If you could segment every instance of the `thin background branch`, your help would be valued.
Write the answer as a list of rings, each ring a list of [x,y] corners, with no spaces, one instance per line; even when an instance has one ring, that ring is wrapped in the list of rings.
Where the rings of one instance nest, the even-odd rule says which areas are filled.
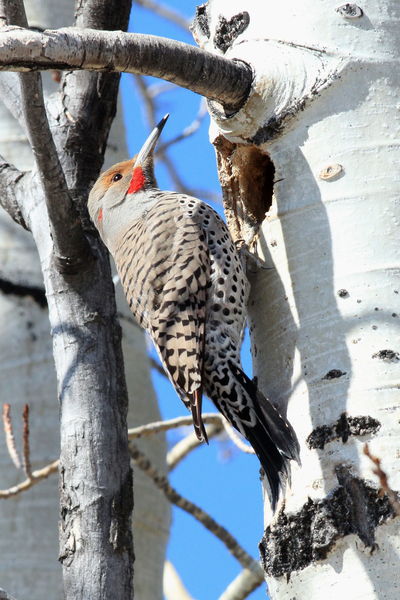
[[[198,439],[195,433],[193,432],[185,437],[174,445],[168,453],[166,459],[168,470],[171,471],[191,452],[203,444]],[[220,423],[215,422],[208,425],[206,427],[207,436],[209,440],[221,433],[223,430],[222,420]]]
[[[185,587],[177,571],[171,562],[167,560],[164,564],[163,581],[163,589],[166,600],[194,600]]]
[[[71,198],[48,122],[44,102],[41,78],[40,73],[21,73],[20,78],[22,109],[27,134],[35,160],[37,169],[43,188],[49,219],[56,263],[60,270],[73,270],[90,255],[90,248],[84,235]],[[0,0],[0,12],[7,17],[8,25],[28,26],[23,0]]]
[[[256,589],[264,582],[264,575],[261,569],[243,569],[241,573],[229,584],[218,600],[244,600]]]
[[[164,18],[168,20],[184,30],[185,32],[189,32],[190,21],[183,17],[180,13],[165,5],[154,1],[155,0],[133,0],[133,4],[139,5]]]
[[[159,490],[163,492],[170,502],[190,514],[219,539],[244,568],[248,568],[257,572],[257,570],[263,575],[261,567],[240,545],[236,539],[222,526],[217,523],[209,514],[194,503],[181,496],[169,483],[166,477],[160,474],[152,465],[146,456],[130,440],[129,445],[132,458],[137,466],[150,477]]]
[[[0,490],[0,499],[7,499],[17,495],[28,490],[36,484],[43,480],[47,478],[52,474],[58,472],[59,460],[56,460],[41,469],[36,470],[31,473],[31,476],[19,484],[11,487],[5,490]]]
[[[205,109],[205,105],[202,100],[200,104],[200,109],[195,119],[180,135],[159,147],[156,155],[164,164],[173,182],[175,189],[181,193],[214,201],[220,201],[219,195],[204,189],[194,189],[187,186],[179,174],[173,162],[169,157],[166,151],[169,147],[195,133],[199,128],[206,113]],[[148,122],[151,129],[155,126],[158,120],[157,115],[156,100],[156,96],[150,92],[152,86],[148,85],[144,77],[136,74],[135,80],[144,105]]]

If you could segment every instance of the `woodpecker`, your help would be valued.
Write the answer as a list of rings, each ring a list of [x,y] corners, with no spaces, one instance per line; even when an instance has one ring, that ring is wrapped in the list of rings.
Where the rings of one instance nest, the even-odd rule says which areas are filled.
[[[192,414],[195,432],[200,441],[208,441],[201,413],[203,392],[207,395],[232,426],[246,438],[253,448],[265,472],[269,484],[271,505],[275,510],[280,491],[290,476],[290,459],[299,462],[299,447],[296,435],[290,424],[262,394],[241,368],[240,349],[245,325],[249,285],[238,253],[225,223],[210,206],[196,198],[175,192],[158,189],[154,173],[153,152],[167,119],[167,114],[152,131],[136,157],[117,164],[101,174],[90,193],[88,203],[90,217],[114,259],[129,306],[137,322],[150,334],[164,368],[177,393]]]

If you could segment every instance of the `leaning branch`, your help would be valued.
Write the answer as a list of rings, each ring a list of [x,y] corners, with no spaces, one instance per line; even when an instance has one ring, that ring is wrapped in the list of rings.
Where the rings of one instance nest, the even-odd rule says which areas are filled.
[[[129,447],[131,456],[135,464],[145,473],[150,477],[158,489],[163,492],[169,501],[191,515],[219,539],[243,567],[262,574],[260,564],[244,550],[233,536],[222,526],[217,523],[208,513],[192,502],[180,495],[169,483],[167,478],[156,470],[145,455],[130,440]]]
[[[264,582],[264,575],[262,569],[255,568],[257,569],[244,569],[229,585],[218,600],[244,600],[256,589]]]
[[[236,112],[244,103],[249,93],[252,81],[252,70],[247,64],[216,55],[191,45],[161,37],[112,31],[68,28],[42,32],[37,32],[15,27],[3,28],[0,43],[0,70],[28,71],[33,70],[80,70],[121,71],[158,77],[184,87],[222,104],[226,111],[230,113]]]
[[[35,160],[37,169],[43,188],[48,213],[53,244],[55,261],[59,271],[75,271],[80,264],[90,255],[90,249],[82,230],[76,210],[71,199],[47,118],[42,89],[41,77],[39,73],[20,73],[20,80],[22,107],[26,130]],[[26,27],[28,24],[22,0],[0,0],[0,10],[10,24]],[[64,226],[68,223],[68,229]]]

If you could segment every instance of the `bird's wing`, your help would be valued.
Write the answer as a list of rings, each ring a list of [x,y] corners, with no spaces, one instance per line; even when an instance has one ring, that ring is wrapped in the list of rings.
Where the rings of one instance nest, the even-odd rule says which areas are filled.
[[[207,286],[210,280],[210,260],[206,237],[200,223],[189,215],[182,206],[174,204],[172,221],[165,225],[167,240],[163,234],[156,238],[155,243],[159,240],[165,254],[165,260],[161,260],[161,254],[156,268],[152,273],[153,303],[147,317],[150,332],[164,366],[184,403],[192,412],[196,434],[199,439],[207,440],[205,429],[201,417],[202,388],[204,356]],[[162,210],[159,202],[156,209]]]

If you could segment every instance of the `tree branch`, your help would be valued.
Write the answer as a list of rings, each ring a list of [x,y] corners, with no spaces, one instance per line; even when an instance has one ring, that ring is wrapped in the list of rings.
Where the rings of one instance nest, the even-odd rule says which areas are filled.
[[[216,195],[207,191],[207,190],[194,189],[187,187],[178,172],[173,162],[165,149],[161,148],[156,152],[156,157],[163,162],[174,184],[174,188],[182,194],[191,195],[197,197],[206,198],[214,200]],[[155,97],[149,92],[150,86],[147,85],[144,77],[137,75],[135,78],[140,95],[141,94],[145,108],[146,108],[147,117],[151,130],[157,123],[156,101]]]
[[[170,147],[193,135],[193,134],[197,132],[200,127],[203,120],[207,113],[207,110],[205,101],[202,98],[198,112],[195,118],[189,125],[184,128],[182,132],[173,138],[164,143],[159,146],[158,152],[164,152]],[[150,91],[148,88],[148,92]]]
[[[227,112],[234,113],[243,105],[249,93],[253,77],[251,69],[247,64],[216,55],[191,45],[161,37],[112,31],[66,28],[41,33],[19,28],[3,28],[0,44],[0,70],[81,70],[122,71],[145,75],[150,75],[167,80],[221,103]]]
[[[218,600],[243,600],[247,597],[264,582],[264,575],[261,567],[258,569],[244,569],[228,586]]]
[[[179,494],[169,483],[166,477],[160,474],[151,464],[145,455],[131,442],[129,442],[130,453],[136,465],[151,478],[159,490],[163,492],[169,501],[191,515],[222,542],[229,551],[239,562],[243,567],[263,574],[261,567],[258,562],[243,549],[238,542],[225,528],[220,525],[207,513],[199,507]]]
[[[40,73],[21,73],[20,79],[22,106],[27,133],[35,160],[38,173],[43,187],[53,243],[55,263],[61,272],[75,272],[91,253],[89,245],[84,235],[73,203],[69,192],[48,122],[44,102]],[[27,28],[28,24],[22,0],[0,0],[0,7],[9,24]]]
[[[16,485],[5,490],[0,490],[0,499],[7,499],[28,490],[36,484],[50,476],[53,473],[57,472],[59,465],[59,460],[56,460],[41,469],[32,472],[31,476],[26,479],[22,482]]]
[[[193,420],[191,415],[186,417],[180,417],[164,421],[155,422],[129,429],[128,432],[128,439],[131,440],[161,432],[180,427],[193,425]],[[221,425],[221,421],[224,417],[216,413],[206,413],[202,415],[203,423],[212,423]]]
[[[40,179],[43,187],[53,244],[55,263],[60,272],[76,272],[82,264],[86,262],[91,253],[89,245],[83,233],[81,225],[67,185],[47,119],[44,103],[40,73],[22,73],[21,80],[22,104],[28,137],[32,149]]]
[[[193,450],[200,446],[202,443],[198,439],[195,433],[193,432],[174,445],[167,454],[166,461],[168,470],[171,471]],[[209,440],[216,436],[223,430],[222,420],[221,418],[220,423],[213,423],[207,426],[206,429],[207,436]]]
[[[178,573],[175,568],[171,562],[167,560],[164,565],[163,582],[163,590],[166,600],[194,600],[193,598],[186,589]]]

